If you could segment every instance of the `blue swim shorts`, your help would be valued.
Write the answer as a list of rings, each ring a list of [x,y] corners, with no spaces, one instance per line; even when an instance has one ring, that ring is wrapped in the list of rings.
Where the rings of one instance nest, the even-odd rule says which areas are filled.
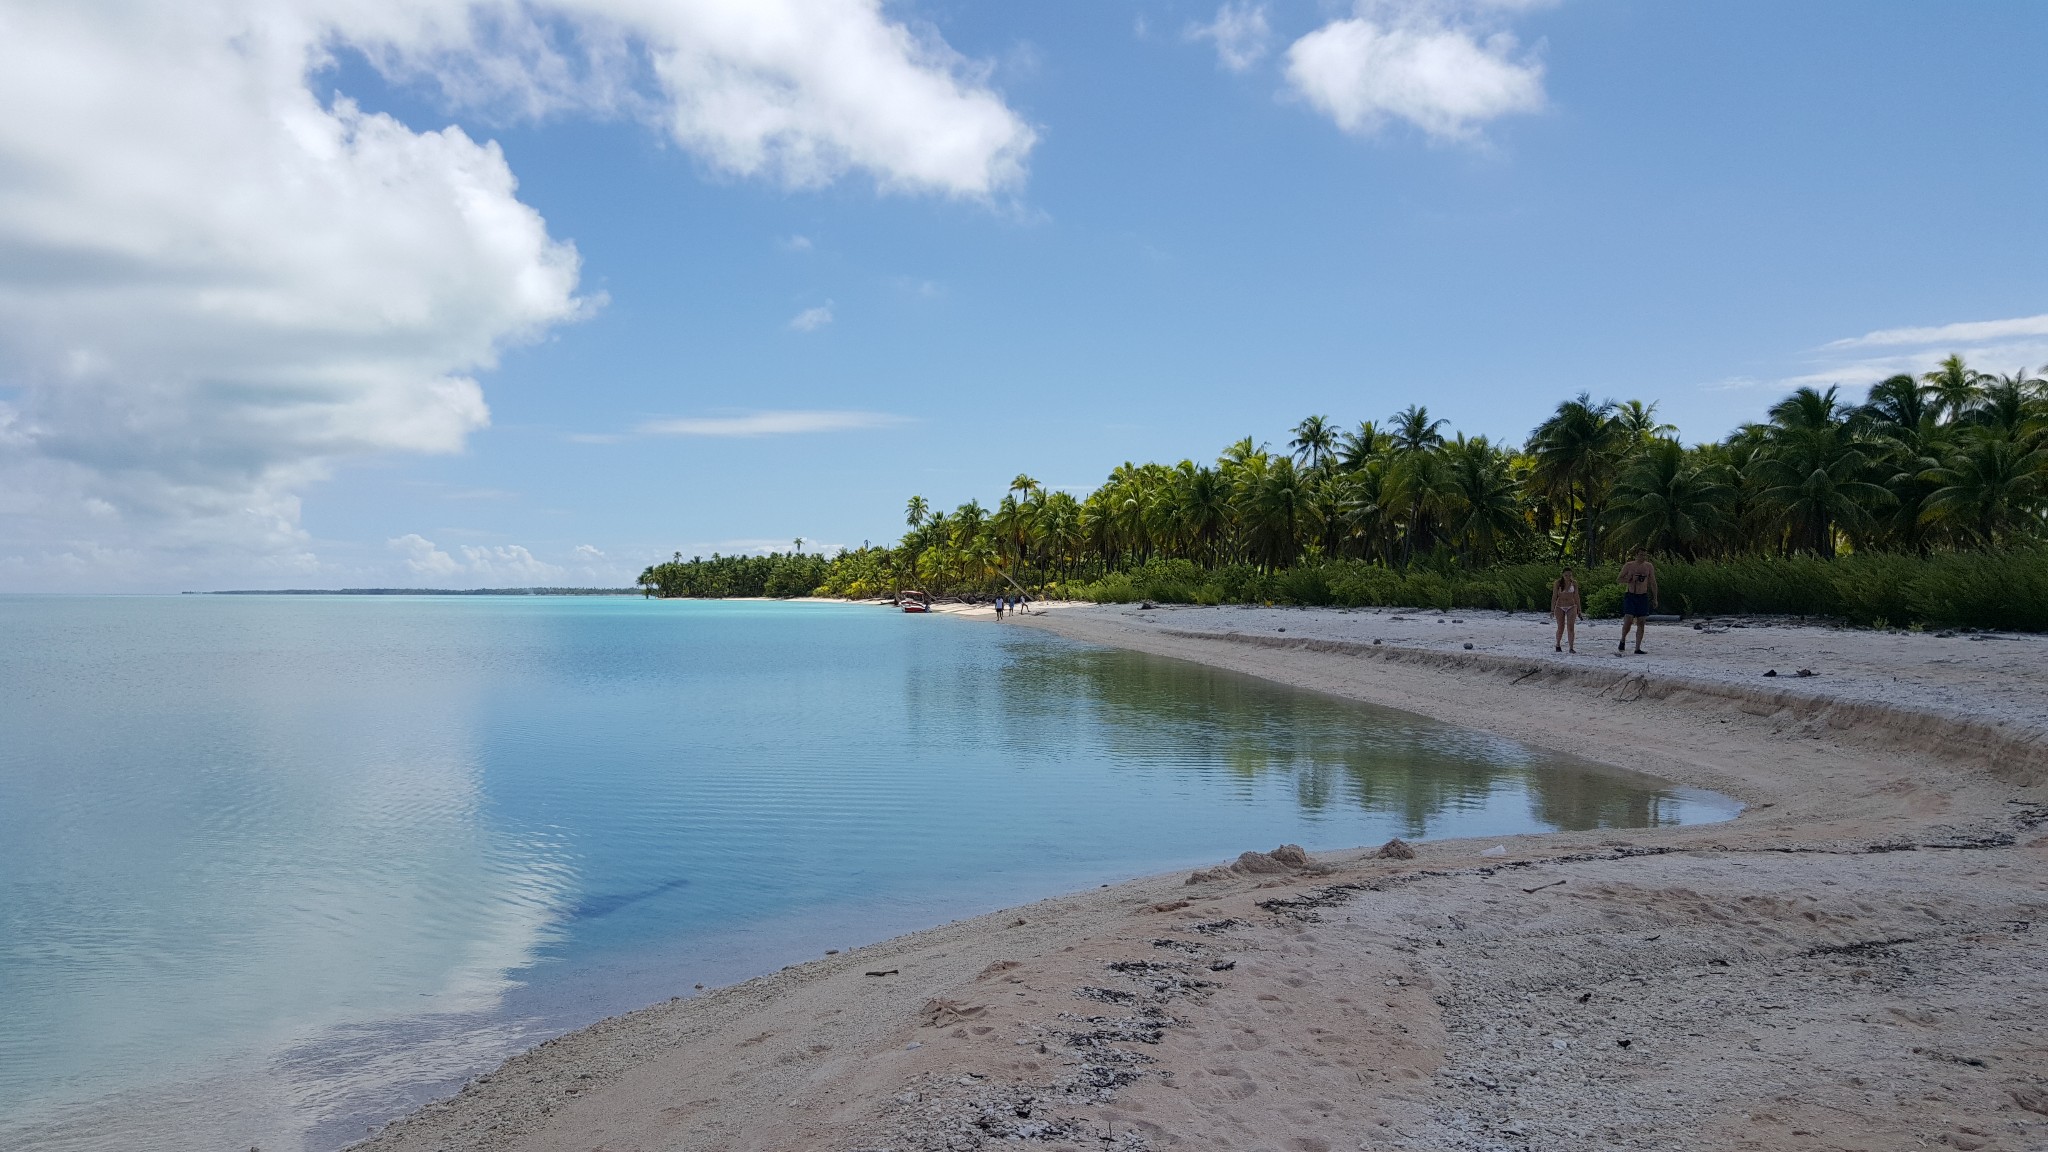
[[[1625,593],[1623,600],[1623,612],[1625,616],[1646,617],[1651,613],[1650,599],[1647,593]]]

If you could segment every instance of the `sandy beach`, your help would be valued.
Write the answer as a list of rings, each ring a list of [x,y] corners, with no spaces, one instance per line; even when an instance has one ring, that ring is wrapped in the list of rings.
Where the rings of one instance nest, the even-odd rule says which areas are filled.
[[[1422,843],[1384,857],[1374,844],[1305,861],[1261,843],[1234,866],[1141,879],[935,928],[606,1021],[538,1047],[371,1138],[367,1150],[628,1150],[1253,1149],[2048,1149],[2048,638],[2002,634],[1883,633],[1740,619],[1652,626],[1645,656],[1615,655],[1615,622],[1584,626],[1577,657],[1552,652],[1549,620],[1532,614],[1062,605],[1002,624],[1155,653],[1421,714],[1736,797],[1749,805],[1737,820],[1708,826]]]

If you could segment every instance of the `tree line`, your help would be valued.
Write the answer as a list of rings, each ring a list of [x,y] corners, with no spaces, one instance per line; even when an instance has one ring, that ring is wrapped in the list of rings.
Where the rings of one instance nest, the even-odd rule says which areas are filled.
[[[914,586],[935,595],[993,596],[1009,588],[1082,595],[1111,577],[1172,569],[1180,583],[1259,595],[1282,572],[1329,567],[1465,575],[1522,564],[1598,566],[1641,546],[1674,562],[1725,563],[1758,558],[1830,560],[1843,553],[1903,556],[2034,553],[2048,538],[2048,381],[2028,372],[1984,374],[1953,355],[1923,375],[1893,375],[1854,402],[1837,388],[1800,388],[1721,440],[1686,446],[1650,403],[1595,400],[1586,392],[1563,402],[1518,445],[1452,432],[1421,404],[1347,428],[1312,414],[1278,448],[1246,438],[1227,446],[1213,462],[1124,463],[1093,491],[1077,496],[1019,474],[992,508],[972,499],[947,513],[915,495],[905,506],[907,531],[896,545],[841,552],[810,589],[828,595],[869,596]],[[683,586],[680,557],[645,574],[658,589]]]

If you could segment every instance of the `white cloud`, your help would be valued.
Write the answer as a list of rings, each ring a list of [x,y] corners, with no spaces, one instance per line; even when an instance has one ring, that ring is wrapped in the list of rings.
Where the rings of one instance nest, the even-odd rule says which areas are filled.
[[[1896,374],[1920,375],[1934,369],[1940,360],[1953,353],[1978,370],[2006,374],[2035,366],[2048,371],[2048,314],[2032,316],[1882,329],[1827,342],[1800,358],[1788,374],[1757,377],[1746,376],[1704,386],[1711,390],[1761,388],[1788,390],[1803,386],[1823,387],[1838,385],[1859,396],[1862,388]]]
[[[895,426],[906,422],[905,418],[891,414],[863,411],[822,410],[786,410],[706,417],[680,418],[648,422],[637,429],[641,434],[716,437],[750,437],[852,430]]]
[[[1190,26],[1186,34],[1191,39],[1213,40],[1220,65],[1232,71],[1242,72],[1251,68],[1268,53],[1271,31],[1265,15],[1265,5],[1232,0],[1219,8],[1213,21],[1207,24]]]
[[[564,569],[537,559],[524,546],[509,545],[494,547],[461,546],[466,569],[488,583],[495,581],[526,582],[536,584],[557,580],[563,576]]]
[[[461,572],[461,566],[449,553],[439,550],[432,542],[417,534],[413,533],[387,541],[392,550],[403,554],[406,569],[412,573],[429,576],[449,576]]]
[[[607,558],[603,551],[590,544],[582,544],[575,549],[575,555],[578,560],[589,561],[603,560]]]
[[[1481,124],[1507,114],[1539,111],[1545,104],[1542,63],[1521,53],[1517,41],[1506,31],[1488,31],[1461,20],[1445,5],[1431,3],[1385,4],[1361,2],[1353,17],[1334,20],[1300,38],[1287,50],[1287,78],[1294,91],[1345,131],[1362,135],[1374,134],[1390,120],[1406,121],[1435,138],[1454,141],[1474,138]]]
[[[864,171],[886,189],[988,198],[1020,182],[1036,134],[984,82],[981,71],[933,35],[921,35],[885,18],[879,0],[358,0],[349,8],[377,10],[355,22],[366,29],[361,39],[386,70],[431,81],[471,104],[540,115],[565,109],[625,113],[652,120],[689,150],[731,173],[772,176],[792,186],[819,186],[849,171]]]
[[[830,324],[834,318],[833,305],[829,302],[823,305],[805,309],[790,320],[787,325],[791,330],[801,332],[813,332]]]
[[[1912,327],[1877,330],[1860,336],[1831,342],[1828,348],[1919,346],[1937,346],[1951,344],[1983,345],[1989,343],[2048,339],[2048,314],[1987,321],[1960,322],[1928,327]]]
[[[585,314],[596,302],[578,296],[579,257],[523,202],[501,150],[454,127],[424,132],[331,95],[331,50],[351,45],[398,79],[430,77],[456,102],[519,115],[576,112],[649,117],[716,168],[805,187],[859,171],[884,188],[983,199],[1016,185],[1035,136],[969,66],[938,41],[886,20],[877,0],[219,0],[199,5],[106,0],[94,3],[8,4],[0,18],[0,584],[11,586],[160,586],[225,571],[244,577],[312,571],[320,566],[299,523],[299,494],[343,461],[381,452],[454,452],[490,418],[477,378],[509,347]]]
[[[459,546],[460,560],[415,532],[388,541],[386,546],[402,555],[405,568],[410,574],[427,579],[457,579],[480,582],[480,586],[528,586],[543,585],[563,577],[566,569],[537,559],[526,547],[519,545],[489,546]],[[579,560],[592,558],[580,547],[576,552]],[[603,554],[593,548],[588,551],[601,559]]]
[[[791,252],[804,252],[811,251],[814,246],[813,242],[809,237],[799,234],[793,234],[780,241],[780,246],[783,250]]]

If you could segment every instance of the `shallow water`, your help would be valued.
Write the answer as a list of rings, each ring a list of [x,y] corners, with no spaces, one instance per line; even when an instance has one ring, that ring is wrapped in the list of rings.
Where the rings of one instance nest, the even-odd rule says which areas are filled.
[[[1174,661],[1077,645],[1026,628],[837,605],[530,598],[0,597],[0,1105],[0,1147],[44,1149],[332,1149],[533,1041],[617,1011],[921,926],[1075,888],[1298,841],[1313,850],[1408,838],[1699,822],[1733,815],[1733,801],[1602,770],[1512,742]]]

